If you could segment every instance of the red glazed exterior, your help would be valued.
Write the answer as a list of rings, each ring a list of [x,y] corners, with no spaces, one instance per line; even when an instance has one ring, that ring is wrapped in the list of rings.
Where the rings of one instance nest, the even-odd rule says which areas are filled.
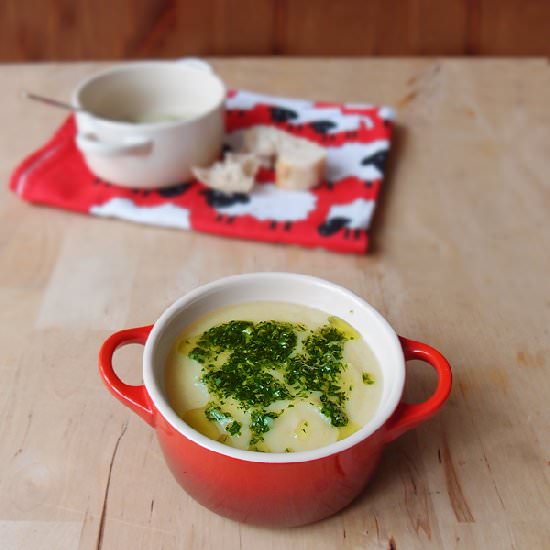
[[[182,487],[201,504],[219,514],[241,522],[274,527],[292,527],[314,522],[334,514],[350,503],[363,489],[377,465],[383,446],[384,440],[380,430],[361,443],[342,452],[313,461],[280,463],[246,462],[208,450],[185,438],[161,417],[157,426],[157,434],[169,468]]]
[[[374,471],[386,443],[431,417],[439,410],[450,393],[451,383],[450,365],[441,354],[427,345],[399,337],[405,358],[423,360],[435,368],[439,378],[435,393],[424,403],[412,405],[401,403],[382,427],[350,448],[317,459],[300,462],[256,462],[237,459],[206,448],[193,441],[174,428],[154,406],[144,386],[128,386],[119,379],[112,368],[112,357],[117,347],[130,343],[145,343],[153,325],[117,332],[105,341],[99,354],[99,370],[110,392],[156,429],[158,439],[169,467],[179,484],[197,501],[218,514],[243,522],[274,527],[287,527],[308,524],[332,515],[348,505],[364,488]]]

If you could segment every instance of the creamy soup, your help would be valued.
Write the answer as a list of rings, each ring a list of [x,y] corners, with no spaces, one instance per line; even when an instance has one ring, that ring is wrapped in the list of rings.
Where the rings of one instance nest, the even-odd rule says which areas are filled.
[[[316,309],[284,302],[250,302],[227,307],[214,311],[190,325],[181,333],[168,357],[165,382],[168,400],[175,411],[186,423],[206,436],[236,448],[276,453],[303,451],[322,447],[349,436],[371,419],[380,401],[383,381],[376,358],[359,333],[343,320]]]

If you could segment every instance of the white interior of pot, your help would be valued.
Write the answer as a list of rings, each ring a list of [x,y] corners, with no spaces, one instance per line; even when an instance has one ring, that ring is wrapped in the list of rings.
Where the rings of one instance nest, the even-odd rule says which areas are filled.
[[[250,461],[295,462],[315,459],[347,448],[368,436],[381,426],[394,411],[402,394],[404,382],[404,360],[399,341],[393,329],[377,311],[353,293],[326,281],[308,276],[284,273],[256,273],[226,278],[195,290],[166,310],[157,322],[146,344],[144,355],[144,382],[156,407],[177,430],[203,446],[223,454]],[[238,303],[260,301],[285,301],[317,308],[343,319],[352,325],[362,336],[376,356],[383,374],[383,387],[381,400],[374,417],[362,428],[349,437],[320,449],[289,454],[265,453],[239,450],[207,438],[191,428],[175,414],[164,396],[164,370],[168,353],[182,330],[189,324],[213,310]]]
[[[99,74],[86,81],[76,92],[75,101],[78,105],[100,118],[125,121],[138,121],[146,114],[157,113],[161,116],[196,118],[215,108],[224,100],[225,94],[223,85],[218,78],[206,71],[174,62],[161,63],[137,64],[133,66],[115,68]]]

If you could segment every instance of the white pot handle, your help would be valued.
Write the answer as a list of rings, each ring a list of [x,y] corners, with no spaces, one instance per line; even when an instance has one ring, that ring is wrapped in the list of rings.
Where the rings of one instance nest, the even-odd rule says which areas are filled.
[[[199,58],[195,57],[185,57],[177,60],[178,64],[179,63],[185,64],[189,66],[210,73],[214,73],[213,69],[211,65],[205,61]]]
[[[79,150],[86,154],[96,154],[106,156],[112,156],[137,153],[147,153],[152,147],[152,141],[144,137],[137,136],[120,143],[113,143],[103,142],[93,137],[89,134],[78,133],[76,137],[76,143]]]

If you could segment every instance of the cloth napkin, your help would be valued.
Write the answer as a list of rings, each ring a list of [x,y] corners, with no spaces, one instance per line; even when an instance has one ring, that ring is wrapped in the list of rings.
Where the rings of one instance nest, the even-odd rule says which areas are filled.
[[[262,169],[257,177],[258,183],[250,194],[228,194],[208,188],[196,180],[182,182],[172,187],[147,190],[118,187],[93,175],[89,170],[75,144],[76,127],[73,116],[68,118],[45,145],[30,155],[16,168],[11,177],[10,188],[25,201],[103,217],[116,218],[141,223],[217,234],[221,236],[323,248],[342,253],[364,253],[368,247],[368,231],[382,183],[390,141],[394,115],[392,109],[361,104],[342,104],[267,96],[242,90],[228,92],[226,103],[226,149],[237,148],[244,130],[255,125],[270,125],[315,142],[327,149],[326,179],[321,185],[306,191],[288,191],[275,186],[273,170]]]

